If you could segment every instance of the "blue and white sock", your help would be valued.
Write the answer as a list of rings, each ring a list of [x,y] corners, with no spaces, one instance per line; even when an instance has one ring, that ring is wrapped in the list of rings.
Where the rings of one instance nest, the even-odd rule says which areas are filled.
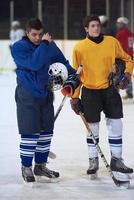
[[[20,154],[21,162],[23,166],[28,167],[32,166],[32,161],[34,156],[37,143],[38,140],[40,135],[39,133],[35,134],[29,134],[21,135],[20,148]]]
[[[117,158],[121,158],[122,154],[122,131],[123,127],[121,119],[109,119],[108,117],[107,121],[107,125],[109,136],[108,136],[110,148],[112,156]]]
[[[91,137],[89,136],[87,136],[88,153],[89,157],[89,158],[93,158],[98,157],[98,152],[94,143]],[[98,144],[99,142],[99,122],[95,123],[89,123],[89,126]]]
[[[48,156],[50,148],[51,141],[53,134],[53,132],[46,132],[42,131],[40,134],[39,141],[38,139],[37,146],[35,152],[35,163],[47,163]]]

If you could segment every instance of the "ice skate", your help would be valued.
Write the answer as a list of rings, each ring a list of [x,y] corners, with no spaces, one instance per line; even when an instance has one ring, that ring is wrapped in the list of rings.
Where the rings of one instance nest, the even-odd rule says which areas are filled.
[[[35,182],[35,178],[33,172],[32,171],[32,167],[28,167],[22,166],[21,170],[22,168],[22,176],[25,182],[27,183],[31,183]]]
[[[89,167],[87,171],[87,173],[90,177],[91,180],[93,180],[97,178],[98,177],[97,172],[99,168],[99,162],[98,157],[94,158],[89,158]]]
[[[58,179],[60,175],[59,172],[53,171],[47,168],[46,165],[47,164],[35,164],[34,171],[34,173],[36,177],[38,182],[45,182],[43,181],[48,182],[57,182],[60,180]]]
[[[121,181],[125,183],[122,184],[122,187],[128,188],[130,184],[130,179],[133,172],[133,169],[126,166],[121,158],[117,158],[113,157],[111,159],[110,167],[113,172],[114,175],[116,179]]]

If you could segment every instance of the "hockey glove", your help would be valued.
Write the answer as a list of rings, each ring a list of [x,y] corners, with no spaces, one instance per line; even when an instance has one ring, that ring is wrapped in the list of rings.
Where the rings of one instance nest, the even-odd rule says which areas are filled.
[[[81,100],[78,98],[73,98],[75,99],[71,99],[70,102],[72,110],[78,115],[79,115],[79,112],[83,112],[83,107],[81,103]]]
[[[69,75],[68,79],[67,79],[63,85],[63,88],[61,90],[62,94],[65,96],[71,97],[74,93],[75,89],[79,86],[80,82],[80,80],[78,74],[74,74],[76,75]]]
[[[118,89],[126,89],[126,88],[129,83],[131,79],[131,75],[128,73],[123,73],[115,82],[115,87]]]

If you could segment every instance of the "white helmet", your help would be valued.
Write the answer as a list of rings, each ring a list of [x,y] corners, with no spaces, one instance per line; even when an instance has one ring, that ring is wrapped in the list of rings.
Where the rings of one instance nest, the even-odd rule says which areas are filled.
[[[127,25],[129,22],[128,18],[124,17],[119,17],[116,22],[119,23],[121,23]]]
[[[11,25],[12,27],[19,26],[21,25],[19,21],[15,20],[17,21],[12,21]]]
[[[61,63],[57,62],[55,63],[54,63],[51,65],[50,66],[48,71],[49,77],[49,87],[54,90],[58,90],[62,88],[62,86],[67,79],[68,77],[68,71],[65,65]]]
[[[101,24],[103,24],[107,22],[108,21],[108,17],[104,15],[100,15],[99,17]]]

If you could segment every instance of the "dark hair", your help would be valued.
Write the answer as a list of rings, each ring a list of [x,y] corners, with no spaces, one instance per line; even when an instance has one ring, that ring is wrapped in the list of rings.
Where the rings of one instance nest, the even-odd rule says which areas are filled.
[[[43,29],[43,25],[41,21],[39,20],[41,19],[36,18],[32,18],[29,20],[28,21],[26,24],[26,31],[28,31],[28,33],[31,29],[35,29],[38,30]]]
[[[83,25],[84,27],[88,27],[90,22],[93,21],[97,21],[101,24],[100,20],[98,15],[97,15],[91,14],[93,15],[87,16],[83,19]]]

